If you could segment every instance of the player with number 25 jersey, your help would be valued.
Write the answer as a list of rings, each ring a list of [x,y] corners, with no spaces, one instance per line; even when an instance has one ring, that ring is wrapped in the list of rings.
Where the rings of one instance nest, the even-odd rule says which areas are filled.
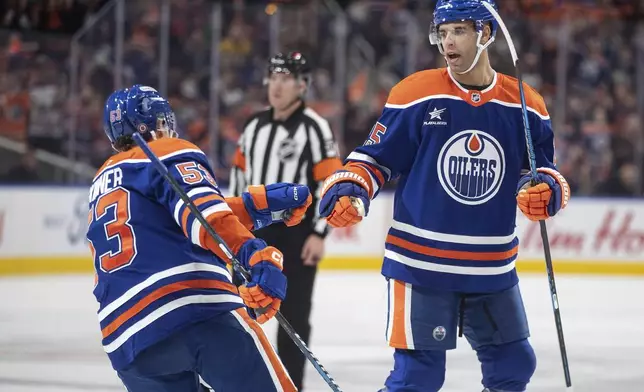
[[[216,390],[255,391],[294,391],[295,387],[259,326],[244,307],[265,308],[256,321],[263,322],[274,316],[286,294],[286,280],[282,272],[282,253],[255,237],[250,231],[278,221],[291,225],[299,223],[311,202],[307,187],[285,183],[253,187],[239,198],[225,198],[219,190],[206,156],[193,144],[177,138],[174,129],[174,115],[167,100],[151,87],[136,85],[131,88],[116,91],[108,98],[105,108],[105,131],[117,153],[105,162],[96,175],[89,191],[89,224],[87,236],[94,260],[96,275],[94,294],[100,305],[98,313],[104,348],[115,370],[130,392],[167,391],[199,391],[199,375]],[[238,288],[234,286],[225,261],[227,257],[195,218],[180,197],[154,168],[141,149],[134,144],[132,135],[138,131],[149,143],[150,147],[177,180],[202,214],[251,274],[251,282]]]
[[[381,115],[364,144],[349,154],[342,169],[328,177],[321,192],[320,213],[333,226],[349,226],[361,220],[359,199],[367,215],[370,201],[375,198],[386,181],[398,178],[393,210],[393,222],[386,237],[382,273],[387,279],[389,291],[386,337],[389,346],[394,347],[394,368],[385,381],[386,392],[434,392],[441,389],[445,380],[446,351],[456,348],[457,334],[464,334],[480,360],[485,392],[524,392],[536,367],[536,358],[528,340],[529,332],[515,267],[519,246],[515,231],[517,205],[531,221],[551,218],[569,202],[570,190],[565,179],[556,169],[554,158],[554,135],[543,98],[532,87],[524,86],[527,109],[526,119],[530,129],[538,169],[536,179],[530,176],[519,85],[516,79],[494,71],[490,65],[487,48],[495,39],[498,23],[485,4],[495,8],[494,0],[437,0],[429,37],[446,61],[447,67],[416,72],[399,82],[391,91]]]

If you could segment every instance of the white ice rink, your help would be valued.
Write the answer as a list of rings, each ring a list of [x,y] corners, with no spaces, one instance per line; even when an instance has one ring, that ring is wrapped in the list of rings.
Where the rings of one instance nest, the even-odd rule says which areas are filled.
[[[64,276],[0,278],[0,392],[35,392],[124,391],[101,348],[92,289],[92,276]],[[644,278],[577,277],[558,275],[557,282],[575,392],[644,392]],[[391,351],[384,343],[384,310],[386,295],[384,280],[375,272],[332,272],[322,271],[316,285],[311,348],[345,391],[375,391],[380,388],[391,367]],[[563,376],[546,275],[522,276],[522,289],[532,332],[532,339],[538,358],[538,369],[528,390],[535,392],[565,391]],[[444,391],[461,392],[477,392],[481,390],[479,368],[476,358],[464,339],[459,339],[459,348],[448,355],[448,371]],[[313,368],[308,367],[306,391],[324,391],[328,390]],[[270,323],[265,329],[273,337],[276,326]]]

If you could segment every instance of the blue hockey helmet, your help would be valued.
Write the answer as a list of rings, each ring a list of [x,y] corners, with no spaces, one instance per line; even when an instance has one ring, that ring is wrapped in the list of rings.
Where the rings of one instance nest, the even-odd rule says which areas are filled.
[[[478,51],[475,59],[470,67],[467,71],[460,73],[467,73],[475,66],[481,53],[485,49],[494,41],[496,33],[498,29],[498,23],[495,18],[483,4],[484,2],[490,4],[495,10],[499,10],[494,0],[438,0],[435,7],[432,24],[430,28],[429,39],[431,44],[437,45],[441,54],[445,54],[439,35],[438,29],[441,24],[450,23],[472,21],[478,35],[477,44]],[[483,30],[486,24],[490,24],[491,32],[491,37],[485,44],[481,44]]]
[[[136,132],[141,133],[145,140],[149,140],[158,138],[157,131],[166,131],[169,136],[176,136],[175,127],[175,117],[169,102],[152,87],[141,85],[135,85],[130,88],[121,89],[112,93],[106,101],[104,111],[104,130],[112,145],[118,151],[123,151],[133,144],[132,135]]]

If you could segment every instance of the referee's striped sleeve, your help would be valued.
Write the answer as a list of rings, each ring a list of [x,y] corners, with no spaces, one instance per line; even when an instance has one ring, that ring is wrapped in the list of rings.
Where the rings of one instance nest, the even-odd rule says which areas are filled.
[[[304,112],[311,120],[309,131],[309,138],[311,149],[313,173],[313,180],[317,182],[316,196],[317,202],[314,209],[314,216],[312,221],[313,229],[315,232],[323,237],[328,233],[329,229],[325,219],[322,219],[319,215],[320,194],[324,180],[335,171],[342,167],[342,163],[339,157],[338,148],[328,121],[308,107]]]

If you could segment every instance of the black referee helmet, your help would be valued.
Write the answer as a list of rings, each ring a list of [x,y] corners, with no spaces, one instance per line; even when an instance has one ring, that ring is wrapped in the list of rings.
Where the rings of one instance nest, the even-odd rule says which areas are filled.
[[[286,54],[278,53],[270,58],[267,71],[267,79],[274,73],[292,74],[295,78],[300,78],[306,83],[307,87],[310,85],[311,79],[311,68],[309,62],[301,52],[296,51],[292,51]]]

